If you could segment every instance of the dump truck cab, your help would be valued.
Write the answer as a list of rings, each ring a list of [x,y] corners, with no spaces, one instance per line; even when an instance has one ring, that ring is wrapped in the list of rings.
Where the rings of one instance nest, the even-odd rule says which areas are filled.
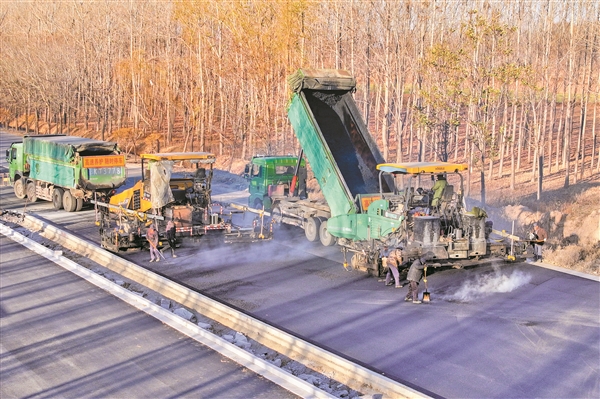
[[[257,155],[246,165],[244,176],[249,182],[249,194],[248,203],[251,208],[270,210],[274,201],[287,197],[294,196],[301,198],[306,198],[306,168],[304,159],[300,159],[300,163],[298,166],[298,157],[290,155],[284,156],[263,156]],[[295,186],[291,189],[295,181]]]
[[[6,151],[6,161],[9,166],[9,173],[11,180],[11,182],[15,180],[15,176],[22,177],[25,172],[26,166],[22,142],[13,142],[10,146]]]
[[[8,165],[9,172],[6,180],[3,179],[3,184],[12,185],[14,190],[15,196],[20,199],[24,199],[26,195],[25,188],[25,183],[21,178],[28,175],[28,165],[25,161],[23,142],[13,142],[6,151],[6,161]]]

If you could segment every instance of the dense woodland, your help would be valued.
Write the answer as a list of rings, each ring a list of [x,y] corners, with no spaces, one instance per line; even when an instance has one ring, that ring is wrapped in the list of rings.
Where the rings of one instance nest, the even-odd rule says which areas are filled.
[[[211,151],[225,157],[246,159],[256,153],[296,153],[298,144],[286,118],[286,105],[291,96],[286,77],[300,67],[348,69],[357,77],[358,85],[355,98],[387,161],[445,160],[470,163],[483,189],[485,180],[510,175],[510,189],[515,190],[515,173],[528,172],[531,179],[561,172],[565,187],[600,171],[600,150],[597,137],[600,132],[600,3],[596,0],[449,0],[395,1],[373,0],[314,1],[303,0],[159,1],[17,0],[0,2],[0,124],[30,131],[87,134],[118,142],[128,153],[169,148],[186,151]]]

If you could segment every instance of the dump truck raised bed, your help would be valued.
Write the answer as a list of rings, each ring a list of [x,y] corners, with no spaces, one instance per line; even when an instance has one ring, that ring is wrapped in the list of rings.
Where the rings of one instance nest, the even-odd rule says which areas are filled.
[[[320,225],[316,231],[329,236],[342,247],[346,267],[346,252],[352,253],[351,266],[378,275],[382,272],[380,255],[385,247],[402,247],[407,257],[412,258],[431,252],[432,257],[439,265],[450,264],[455,265],[492,254],[506,254],[507,244],[487,240],[491,228],[486,227],[485,213],[479,211],[465,212],[462,200],[462,177],[459,173],[468,166],[461,164],[442,163],[386,164],[376,144],[369,133],[352,96],[356,83],[348,71],[301,69],[288,79],[294,93],[288,109],[288,117],[306,158],[319,184],[326,202],[319,204],[303,204],[301,200],[289,199],[273,200],[273,218],[278,221],[301,225],[307,233]],[[460,184],[456,192],[434,193],[413,195],[414,182],[411,178],[404,187],[404,177],[416,176],[419,182],[423,176],[457,174]],[[400,177],[399,189],[396,180]]]
[[[324,245],[335,245],[336,239],[327,231],[327,224],[330,217],[342,214],[357,212],[355,201],[356,197],[378,192],[378,173],[376,165],[385,161],[369,133],[352,96],[356,84],[355,80],[347,71],[302,69],[289,78],[289,82],[295,93],[288,108],[288,116],[303,151],[296,161],[294,176],[287,174],[287,180],[268,179],[266,162],[270,162],[271,167],[281,167],[292,163],[293,157],[267,157],[266,161],[255,157],[249,166],[265,172],[257,173],[258,185],[250,180],[250,202],[261,196],[266,197],[261,201],[267,210],[271,205],[271,212],[275,221],[303,228],[309,241],[320,241]],[[302,153],[306,157],[325,197],[325,201],[308,199],[304,194],[306,175]],[[387,190],[388,178],[383,183]],[[397,221],[390,221],[395,226]]]
[[[31,202],[41,199],[52,201],[55,209],[64,208],[67,212],[80,211],[84,203],[96,197],[107,197],[117,188],[124,184],[126,180],[125,157],[114,143],[67,135],[34,135],[24,137],[22,142],[12,143],[5,156],[9,165],[9,179],[14,188],[15,195],[20,199],[27,198]]]

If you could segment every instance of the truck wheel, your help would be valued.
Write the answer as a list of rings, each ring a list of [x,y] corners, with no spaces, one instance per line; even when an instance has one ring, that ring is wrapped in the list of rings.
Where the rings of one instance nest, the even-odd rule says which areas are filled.
[[[76,210],[77,204],[76,198],[72,195],[70,191],[68,191],[68,190],[64,192],[63,199],[63,206],[65,211],[69,212],[73,212]]]
[[[29,201],[32,202],[36,202],[37,200],[36,190],[36,186],[34,182],[31,182],[27,183],[27,196]]]
[[[254,202],[253,204],[253,208],[255,209],[262,210],[263,206],[263,201],[257,198]]]
[[[81,211],[81,210],[83,206],[84,202],[83,198],[76,198],[76,207],[75,211]]]
[[[26,193],[23,181],[21,178],[15,180],[14,185],[14,190],[15,196],[19,199],[23,199],[26,197]]]
[[[306,224],[304,228],[306,237],[309,241],[314,242],[316,242],[319,238],[319,231],[320,225],[321,223],[319,219],[315,217],[309,217]]]
[[[276,205],[277,206],[274,206],[271,212],[272,218],[277,224],[281,224],[283,219],[282,212],[280,207]]]
[[[319,230],[319,237],[321,242],[323,246],[330,246],[335,245],[337,240],[336,237],[331,235],[327,230],[327,220],[321,222]]]
[[[63,200],[64,190],[61,188],[55,187],[53,191],[52,198],[53,205],[56,210],[58,210],[62,209],[63,205]]]

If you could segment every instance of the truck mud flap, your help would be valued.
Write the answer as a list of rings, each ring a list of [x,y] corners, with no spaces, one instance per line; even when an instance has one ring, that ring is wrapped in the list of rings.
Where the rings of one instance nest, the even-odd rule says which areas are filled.
[[[0,182],[0,186],[6,187],[7,186],[12,186],[9,175],[8,173],[1,173],[0,176],[1,181]]]

